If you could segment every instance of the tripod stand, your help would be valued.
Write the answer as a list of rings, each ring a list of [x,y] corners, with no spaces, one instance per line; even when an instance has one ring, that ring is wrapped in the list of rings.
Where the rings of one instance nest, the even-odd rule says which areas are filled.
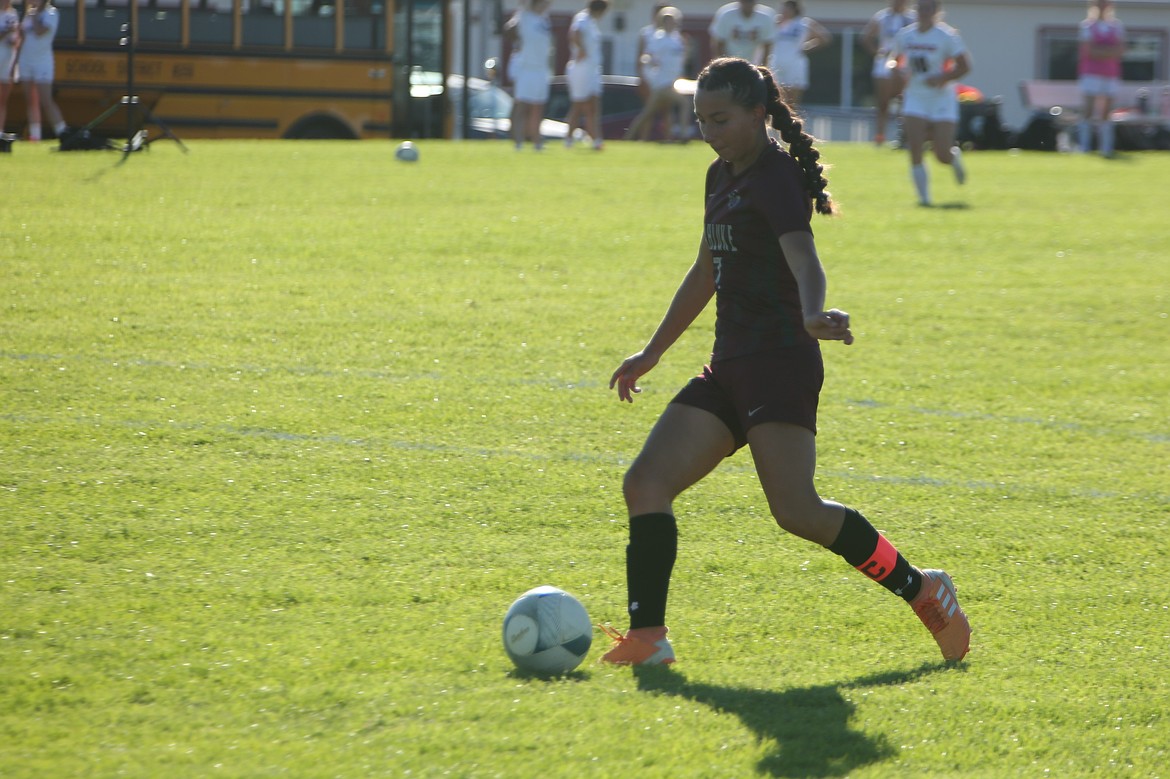
[[[129,20],[121,28],[123,36],[118,43],[127,50],[127,76],[126,91],[119,101],[110,106],[98,116],[76,132],[72,137],[82,144],[93,137],[92,131],[120,110],[126,109],[126,142],[120,147],[107,141],[99,148],[121,149],[123,156],[121,162],[125,161],[130,153],[147,148],[152,141],[143,125],[148,121],[157,126],[165,137],[175,141],[185,154],[189,151],[175,133],[152,112],[150,108],[141,101],[134,88],[136,43],[133,26],[136,7],[128,6]]]

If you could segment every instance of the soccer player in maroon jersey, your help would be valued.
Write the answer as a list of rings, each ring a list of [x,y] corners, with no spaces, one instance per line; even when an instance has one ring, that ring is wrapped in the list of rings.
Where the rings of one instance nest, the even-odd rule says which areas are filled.
[[[624,360],[610,379],[621,400],[632,402],[639,378],[651,370],[712,299],[716,300],[715,340],[710,365],[680,391],[663,412],[624,479],[623,490],[630,518],[627,557],[629,631],[607,629],[616,644],[601,660],[619,664],[650,665],[675,661],[665,624],[667,593],[677,549],[677,529],[672,500],[740,448],[748,445],[773,516],[782,529],[832,550],[866,575],[907,601],[933,634],[946,660],[955,662],[967,654],[971,629],[946,572],[913,567],[858,511],[819,497],[814,484],[816,413],[823,372],[819,340],[853,342],[848,313],[825,307],[826,281],[810,227],[811,213],[830,214],[835,210],[813,140],[782,98],[771,73],[740,58],[712,61],[699,76],[694,105],[704,139],[719,156],[707,170],[705,224],[697,255],[651,339],[642,350]],[[768,135],[769,120],[788,150]]]

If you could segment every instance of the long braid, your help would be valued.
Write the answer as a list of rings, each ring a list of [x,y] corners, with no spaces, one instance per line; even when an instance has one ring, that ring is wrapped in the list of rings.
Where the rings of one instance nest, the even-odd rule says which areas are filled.
[[[738,58],[721,58],[710,63],[698,76],[698,88],[711,90],[728,89],[737,103],[746,107],[761,105],[771,118],[771,126],[780,133],[781,138],[789,147],[789,152],[804,172],[804,186],[818,214],[831,215],[837,211],[827,188],[828,182],[824,175],[824,167],[820,162],[820,153],[814,146],[815,138],[804,131],[802,122],[782,98],[777,83],[769,70]]]
[[[781,138],[789,147],[789,152],[805,173],[804,184],[810,196],[814,200],[816,213],[830,215],[836,212],[830,194],[827,190],[828,181],[824,174],[824,167],[820,162],[820,152],[814,145],[816,138],[804,132],[803,123],[792,111],[790,107],[783,99],[774,77],[767,68],[758,67],[760,74],[766,83],[767,93],[766,112],[772,118],[771,126],[780,133]]]

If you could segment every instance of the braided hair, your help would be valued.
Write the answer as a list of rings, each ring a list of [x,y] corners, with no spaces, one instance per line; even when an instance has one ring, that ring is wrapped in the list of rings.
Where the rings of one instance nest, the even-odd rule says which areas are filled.
[[[813,203],[816,213],[830,215],[836,212],[830,193],[826,189],[828,182],[824,175],[824,166],[819,162],[820,152],[814,146],[815,138],[804,132],[803,123],[783,99],[774,77],[767,68],[756,66],[741,58],[720,58],[709,63],[698,76],[697,87],[708,91],[729,90],[735,103],[747,109],[762,105],[771,119],[771,126],[788,146],[788,151],[803,171],[803,185]]]

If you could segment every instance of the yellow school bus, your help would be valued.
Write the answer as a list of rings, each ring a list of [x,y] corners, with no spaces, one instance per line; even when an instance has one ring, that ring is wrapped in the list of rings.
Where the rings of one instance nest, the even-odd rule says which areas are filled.
[[[446,135],[442,110],[426,110],[410,97],[410,72],[447,70],[443,0],[114,0],[56,0],[60,21],[56,42],[55,96],[71,128],[90,126],[95,134],[118,137],[129,129],[125,96],[133,91],[141,120],[148,116],[183,138],[374,138]],[[10,126],[23,124],[23,94],[17,89],[10,99]]]

